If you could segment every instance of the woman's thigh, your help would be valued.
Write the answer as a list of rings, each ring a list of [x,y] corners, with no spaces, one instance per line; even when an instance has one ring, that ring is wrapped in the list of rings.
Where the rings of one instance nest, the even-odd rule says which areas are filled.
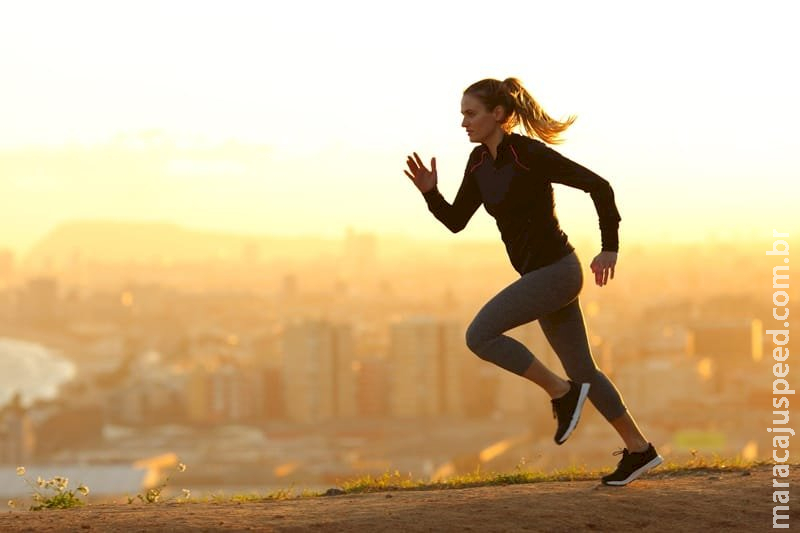
[[[541,317],[539,321],[542,330],[547,340],[561,361],[564,368],[569,376],[581,376],[595,371],[597,367],[592,355],[579,299],[577,298],[567,305],[553,312]]]
[[[574,252],[556,262],[526,274],[506,287],[489,300],[478,312],[469,327],[467,333],[468,343],[480,343],[511,329],[538,319],[562,308],[577,298],[582,287],[583,281],[580,262]]]

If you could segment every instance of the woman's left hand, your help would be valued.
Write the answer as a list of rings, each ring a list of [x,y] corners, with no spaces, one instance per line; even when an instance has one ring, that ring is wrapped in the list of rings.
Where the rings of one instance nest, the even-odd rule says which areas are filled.
[[[594,259],[591,264],[591,269],[594,274],[597,285],[602,286],[608,283],[609,279],[614,279],[614,271],[617,259],[617,252],[609,251],[601,251]]]

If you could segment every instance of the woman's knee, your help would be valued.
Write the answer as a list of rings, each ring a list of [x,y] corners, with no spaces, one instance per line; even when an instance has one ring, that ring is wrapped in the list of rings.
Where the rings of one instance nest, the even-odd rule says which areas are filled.
[[[481,325],[479,320],[475,319],[469,325],[465,333],[465,340],[467,345],[470,350],[480,356],[481,354],[481,347],[485,345],[492,337]]]

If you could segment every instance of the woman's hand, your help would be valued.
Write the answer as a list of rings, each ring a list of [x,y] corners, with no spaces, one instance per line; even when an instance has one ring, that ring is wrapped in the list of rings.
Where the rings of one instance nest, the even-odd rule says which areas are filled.
[[[436,160],[434,156],[431,161],[431,171],[428,170],[415,151],[413,157],[409,156],[407,162],[410,172],[404,169],[404,172],[414,183],[417,188],[423,193],[430,191],[436,186],[437,182]]]
[[[594,259],[591,264],[591,269],[594,274],[597,285],[602,286],[608,283],[609,279],[614,279],[614,271],[617,259],[617,252],[609,251],[602,251]]]

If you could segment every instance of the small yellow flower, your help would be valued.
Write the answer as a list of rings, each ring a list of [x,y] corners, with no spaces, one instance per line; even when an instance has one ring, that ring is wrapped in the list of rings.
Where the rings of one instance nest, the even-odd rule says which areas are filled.
[[[82,485],[77,488],[77,489],[81,494],[85,496],[89,494],[89,488],[84,485]]]
[[[191,493],[192,492],[188,489],[182,489],[182,490],[184,497],[184,498],[188,499],[190,497]]]
[[[8,500],[8,506],[12,508],[14,508],[16,506],[16,502],[13,500]]]
[[[17,466],[16,472],[17,476],[21,476],[25,475],[26,472],[25,467],[21,466],[19,466],[18,468]]]
[[[45,484],[45,480],[40,477],[42,476],[38,476],[37,479],[37,484],[39,487],[43,487]]]
[[[179,463],[177,467],[178,471],[183,472],[186,470],[186,465],[182,463]]]

